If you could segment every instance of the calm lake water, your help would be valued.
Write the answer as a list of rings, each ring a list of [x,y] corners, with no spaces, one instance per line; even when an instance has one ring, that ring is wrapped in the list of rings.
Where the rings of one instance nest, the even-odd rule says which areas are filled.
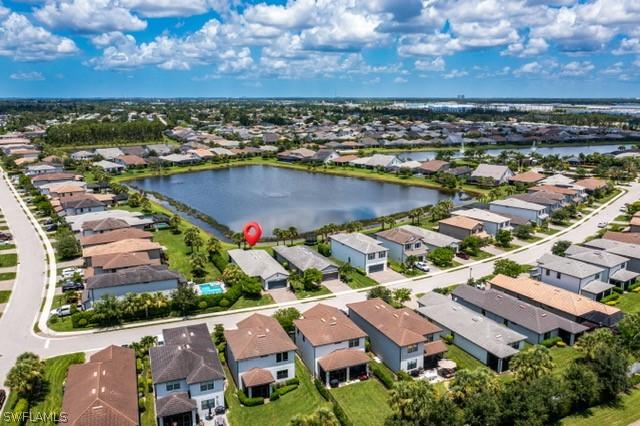
[[[316,229],[327,223],[343,223],[354,220],[370,219],[435,203],[444,199],[452,199],[455,204],[461,204],[458,195],[453,196],[433,189],[400,185],[348,177],[299,171],[267,166],[256,165],[144,178],[132,181],[133,185],[143,190],[156,192],[189,205],[235,231],[240,231],[247,221],[259,221],[266,235],[270,235],[273,229],[294,226],[301,232]]]
[[[536,149],[536,152],[544,156],[549,155],[572,156],[584,153],[585,155],[595,153],[608,153],[617,150],[620,144],[614,145],[598,145],[576,146],[552,147],[540,147]],[[411,151],[406,151],[397,155],[404,160],[427,161],[436,158],[437,153],[432,151],[425,151],[421,152]],[[501,153],[504,149],[488,149],[484,151],[489,155],[495,156]],[[509,150],[521,152],[525,155],[531,153],[531,147],[525,148],[511,149]],[[630,147],[634,145],[622,144],[626,147]],[[460,156],[457,152],[455,156]]]

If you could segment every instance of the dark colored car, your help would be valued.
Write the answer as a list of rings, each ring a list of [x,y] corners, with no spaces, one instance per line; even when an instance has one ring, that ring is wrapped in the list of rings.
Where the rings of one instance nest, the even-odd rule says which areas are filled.
[[[2,408],[6,398],[6,394],[5,390],[1,389],[0,390],[0,411]]]
[[[12,235],[10,233],[4,232],[0,232],[0,240],[7,241],[12,239]]]
[[[469,259],[469,255],[464,252],[458,252],[456,256],[462,259],[467,260]]]
[[[76,282],[72,281],[66,281],[62,286],[62,290],[63,292],[72,291],[76,291],[83,290],[85,286],[81,283]]]
[[[216,408],[215,406],[214,412],[216,415],[220,415],[225,413],[225,407],[223,406],[217,406]]]
[[[45,231],[48,232],[56,231],[58,229],[58,225],[54,223],[46,226],[45,227]]]

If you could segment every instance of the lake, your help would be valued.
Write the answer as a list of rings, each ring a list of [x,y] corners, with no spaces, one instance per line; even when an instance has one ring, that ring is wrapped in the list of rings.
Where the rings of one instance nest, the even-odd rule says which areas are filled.
[[[131,181],[132,185],[143,190],[156,192],[186,204],[224,224],[234,231],[241,231],[247,221],[259,221],[266,235],[271,235],[273,229],[294,226],[301,232],[314,230],[328,223],[344,223],[349,221],[370,219],[436,203],[441,200],[450,199],[456,204],[461,204],[460,198],[434,189],[388,183],[356,178],[300,171],[269,166],[253,165],[224,169],[192,172],[163,176],[147,177]]]
[[[586,154],[599,153],[603,154],[618,150],[619,146],[631,147],[634,145],[622,144],[614,145],[593,145],[546,147],[540,147],[536,148],[536,152],[544,156],[549,155],[572,156],[576,156],[582,153]],[[399,158],[404,160],[427,161],[436,158],[437,152],[431,151],[406,151],[398,154]],[[500,148],[485,149],[485,153],[493,156],[498,155],[504,150]],[[531,147],[524,148],[510,149],[509,150],[520,152],[526,155],[531,153]],[[454,157],[460,157],[457,151]]]

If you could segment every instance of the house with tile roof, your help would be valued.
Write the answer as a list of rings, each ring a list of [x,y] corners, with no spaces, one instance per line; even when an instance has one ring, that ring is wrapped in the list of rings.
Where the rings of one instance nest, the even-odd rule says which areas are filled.
[[[451,216],[451,217],[438,221],[438,232],[460,240],[463,240],[470,236],[477,236],[483,238],[490,237],[484,230],[484,224],[481,222],[471,218],[463,216]]]
[[[317,269],[323,274],[323,281],[334,280],[339,279],[339,274],[338,267],[334,262],[303,245],[292,246],[278,245],[273,248],[274,255],[277,260],[284,265],[286,263],[289,269],[302,273],[309,269]]]
[[[288,278],[290,274],[272,257],[264,250],[250,250],[234,249],[227,252],[232,263],[236,264],[244,273],[250,277],[256,277],[260,279],[264,289],[266,290],[285,287],[289,286]]]
[[[334,386],[354,380],[363,375],[368,375],[368,363],[370,359],[365,350],[365,343],[366,333],[339,309],[320,303],[309,309],[302,314],[301,318],[294,321],[294,340],[301,358],[304,363],[314,375],[323,383],[328,386]]]
[[[226,349],[226,360],[237,387],[243,390],[248,397],[269,397],[273,389],[272,384],[281,383],[295,377],[295,366],[296,346],[281,325],[273,317],[256,313],[237,323],[237,329],[227,329],[224,333],[227,344]]]
[[[67,418],[64,424],[75,426],[110,426],[114,425],[129,426],[139,426],[136,362],[135,352],[131,349],[112,345],[92,355],[87,363],[70,365],[65,383],[61,412],[66,414]]]
[[[443,330],[407,307],[397,309],[378,298],[364,301],[348,304],[348,317],[368,335],[372,351],[388,367],[395,372],[401,371],[410,372],[433,367],[447,349],[446,345],[437,335]]]
[[[361,233],[355,232],[353,233],[341,233],[330,235],[331,252],[334,257],[359,269],[366,274],[377,272],[385,271],[387,267],[387,256],[389,249],[383,246],[382,242]]]
[[[219,359],[217,350],[214,346],[207,325],[202,323],[199,324],[162,330],[164,345],[151,348],[149,352],[154,391],[157,422],[158,426],[195,425],[199,423],[200,419],[204,420],[215,407],[225,406],[224,392],[225,378],[223,367]]]
[[[512,171],[507,166],[490,164],[479,164],[471,174],[470,181],[481,184],[498,185],[505,183],[514,175]]]

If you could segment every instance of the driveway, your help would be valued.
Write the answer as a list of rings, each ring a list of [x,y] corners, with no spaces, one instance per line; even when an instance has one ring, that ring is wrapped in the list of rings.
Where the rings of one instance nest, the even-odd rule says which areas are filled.
[[[338,279],[334,279],[336,280],[332,280],[324,281],[322,284],[327,288],[333,293],[337,293],[351,290],[351,288],[346,284]]]
[[[298,299],[293,292],[289,289],[285,287],[281,288],[271,289],[266,292],[271,295],[276,303],[279,303],[295,301]]]
[[[498,255],[504,253],[504,250],[498,247],[492,245],[488,245],[484,247],[483,246],[482,250],[493,255]]]
[[[389,268],[384,271],[377,272],[368,274],[368,276],[380,284],[384,284],[400,280],[407,279],[401,274],[396,272]]]

